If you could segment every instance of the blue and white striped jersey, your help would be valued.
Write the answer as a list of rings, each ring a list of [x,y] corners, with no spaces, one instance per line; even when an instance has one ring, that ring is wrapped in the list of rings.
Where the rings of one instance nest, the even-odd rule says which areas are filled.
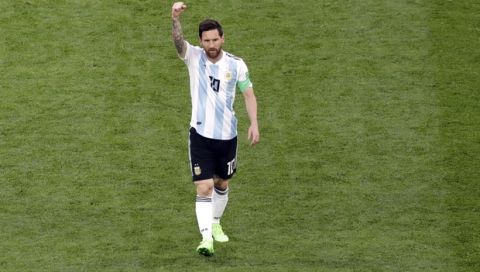
[[[235,96],[236,85],[242,92],[253,85],[249,79],[248,69],[244,61],[222,50],[223,57],[217,62],[212,64],[208,59],[203,48],[187,43],[187,48],[184,60],[188,68],[190,80],[190,89],[192,104],[192,112],[190,125],[195,128],[198,134],[211,139],[228,140],[234,138],[237,134],[237,121],[233,107]]]

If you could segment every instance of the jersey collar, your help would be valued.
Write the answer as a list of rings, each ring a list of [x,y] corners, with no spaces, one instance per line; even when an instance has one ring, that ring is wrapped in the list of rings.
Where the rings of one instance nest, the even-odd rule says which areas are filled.
[[[217,65],[222,62],[223,62],[225,58],[226,53],[222,48],[221,54],[221,58],[216,62],[215,63],[211,62],[206,53],[204,49],[203,54],[204,54],[207,64],[212,65]]]

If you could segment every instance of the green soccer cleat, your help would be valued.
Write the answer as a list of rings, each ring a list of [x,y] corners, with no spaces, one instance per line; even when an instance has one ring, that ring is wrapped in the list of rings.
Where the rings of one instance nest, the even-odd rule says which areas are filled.
[[[213,240],[205,240],[201,241],[199,246],[197,248],[197,252],[201,255],[207,256],[208,257],[213,256],[214,252],[213,244]]]
[[[212,226],[212,235],[215,241],[220,242],[227,242],[229,241],[229,237],[224,233],[220,224],[218,223],[214,223]]]

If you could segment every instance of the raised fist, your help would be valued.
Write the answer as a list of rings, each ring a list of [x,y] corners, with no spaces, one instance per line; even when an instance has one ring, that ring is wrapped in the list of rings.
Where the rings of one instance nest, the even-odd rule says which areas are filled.
[[[172,7],[172,18],[178,18],[180,15],[187,7],[183,2],[175,2]]]

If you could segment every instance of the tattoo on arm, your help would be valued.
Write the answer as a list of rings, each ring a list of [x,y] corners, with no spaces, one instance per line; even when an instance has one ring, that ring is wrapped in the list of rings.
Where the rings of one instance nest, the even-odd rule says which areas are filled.
[[[180,21],[177,19],[173,19],[172,34],[173,40],[178,53],[178,54],[182,54],[183,51],[184,53],[184,49],[185,45]]]

